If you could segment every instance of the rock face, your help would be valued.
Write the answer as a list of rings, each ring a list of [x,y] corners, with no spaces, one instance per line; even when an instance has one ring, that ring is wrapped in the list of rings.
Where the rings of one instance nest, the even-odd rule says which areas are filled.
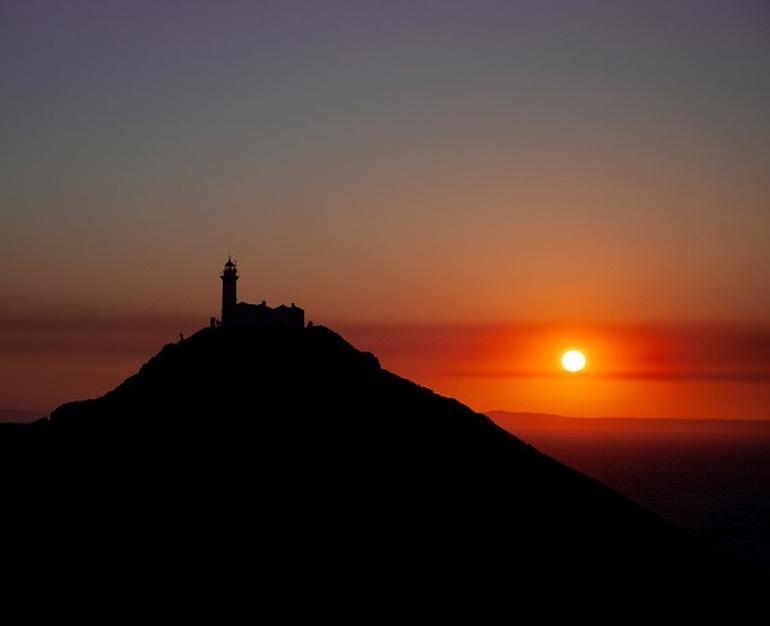
[[[509,590],[522,578],[549,586],[619,583],[644,595],[658,587],[736,582],[754,575],[704,550],[668,524],[604,486],[542,454],[463,405],[383,370],[374,355],[358,351],[331,330],[319,326],[310,328],[209,328],[177,344],[166,346],[135,375],[101,398],[62,405],[46,421],[0,428],[0,445],[5,463],[25,492],[43,494],[36,504],[48,524],[65,525],[89,549],[98,544],[117,553],[169,558],[177,575],[232,571],[236,562],[273,587],[363,594],[408,586],[465,589],[493,586]]]

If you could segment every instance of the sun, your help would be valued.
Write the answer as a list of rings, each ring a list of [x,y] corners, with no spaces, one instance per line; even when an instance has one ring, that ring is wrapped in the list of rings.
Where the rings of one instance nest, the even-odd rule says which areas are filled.
[[[586,357],[580,350],[569,350],[562,355],[561,359],[561,363],[564,369],[573,373],[578,372],[584,369],[586,365]]]

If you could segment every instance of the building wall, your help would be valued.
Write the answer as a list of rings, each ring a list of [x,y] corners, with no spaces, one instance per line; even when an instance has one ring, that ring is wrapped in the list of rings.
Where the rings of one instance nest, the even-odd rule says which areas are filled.
[[[230,327],[304,327],[304,310],[296,306],[288,307],[283,305],[274,309],[265,305],[256,305],[244,303],[240,303],[233,307],[226,307],[223,313],[222,325]]]

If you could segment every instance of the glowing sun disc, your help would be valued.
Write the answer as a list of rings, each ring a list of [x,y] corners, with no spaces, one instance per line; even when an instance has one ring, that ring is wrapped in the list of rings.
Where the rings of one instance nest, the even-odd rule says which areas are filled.
[[[564,369],[570,372],[578,372],[585,368],[586,362],[586,358],[584,354],[577,350],[569,350],[562,355],[561,359],[561,363]]]

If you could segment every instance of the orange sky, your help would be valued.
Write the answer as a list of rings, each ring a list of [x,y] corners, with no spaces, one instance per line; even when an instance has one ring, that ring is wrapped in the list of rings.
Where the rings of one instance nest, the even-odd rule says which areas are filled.
[[[60,402],[105,392],[182,331],[189,334],[218,312],[221,267],[230,251],[239,262],[241,300],[299,303],[314,321],[339,329],[359,347],[375,351],[388,368],[480,408],[584,415],[767,418],[770,306],[770,42],[767,3],[648,0],[580,3],[572,0],[340,3],[44,3],[4,0],[0,22],[0,67],[4,88],[0,106],[0,409],[49,409]],[[572,345],[584,347],[590,368],[569,378],[558,367],[559,353]]]
[[[393,326],[351,328],[347,334],[359,344],[367,346],[383,356],[383,365],[448,395],[452,395],[480,410],[503,408],[507,410],[545,412],[586,417],[613,416],[744,419],[770,419],[770,329],[712,324],[673,325],[629,323],[599,324],[556,322],[552,323],[422,326],[408,328]],[[588,367],[580,374],[569,374],[560,367],[560,355],[569,348],[581,348],[588,358]]]
[[[357,347],[375,352],[386,368],[466,403],[478,410],[530,411],[594,417],[605,416],[746,419],[770,419],[770,328],[719,324],[601,323],[476,323],[414,324],[329,322]],[[61,402],[101,394],[132,373],[164,344],[176,340],[180,331],[193,332],[201,322],[172,320],[76,321],[42,324],[38,322],[0,322],[0,399],[4,408],[49,410]],[[567,374],[558,363],[563,350],[574,347],[582,349],[589,359],[588,368],[579,374]]]

